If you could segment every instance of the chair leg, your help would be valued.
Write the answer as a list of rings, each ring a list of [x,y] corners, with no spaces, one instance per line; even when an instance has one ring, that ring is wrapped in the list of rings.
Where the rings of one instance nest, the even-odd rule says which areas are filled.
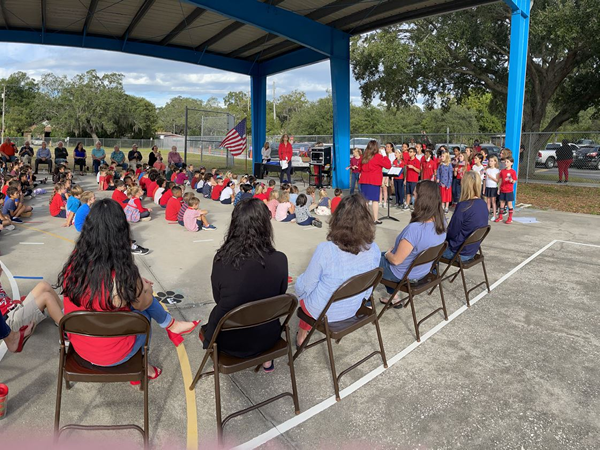
[[[461,266],[459,271],[462,279],[463,287],[465,294],[466,299],[467,307],[470,307],[470,302],[469,293],[467,289],[466,279],[464,274],[464,270]]]
[[[211,352],[207,349],[205,353],[204,357],[194,378],[192,383],[189,388],[190,390],[194,390],[196,385],[200,378],[202,374],[202,371],[204,367],[205,366],[209,356],[210,356]]]
[[[299,401],[296,380],[295,374],[294,361],[292,351],[291,337],[289,329],[289,325],[286,325],[286,337],[288,345],[288,363],[290,372],[292,388],[292,394],[296,414],[300,413]]]
[[[409,292],[409,301],[411,308],[414,325],[416,336],[416,338],[417,342],[420,342],[420,338],[419,327],[416,315],[412,293],[413,292]]]
[[[445,300],[442,287],[442,283],[440,282],[438,286],[439,286],[439,289],[442,303],[442,307],[444,315],[444,318],[447,322],[448,318],[447,309],[446,307]]]
[[[218,356],[216,348],[213,352],[214,375],[215,383],[215,395],[216,413],[217,429],[218,445],[221,446],[223,439],[223,429],[221,408],[220,385],[219,373],[218,364]]]
[[[486,269],[484,260],[482,260],[482,265],[485,281],[488,293],[490,293],[491,292],[489,283]]]
[[[376,331],[379,343],[381,355],[384,367],[385,368],[387,369],[388,367],[387,361],[383,344],[383,342],[379,325],[379,322],[376,316],[374,323],[375,323]]]
[[[145,369],[144,378],[142,381],[141,386],[143,386],[144,404],[144,428],[143,432],[144,444],[144,449],[147,450],[149,449],[149,391],[148,386],[149,382],[148,377],[148,362],[147,358],[148,352],[148,347],[146,344],[144,351],[144,363]]]
[[[339,385],[336,373],[334,358],[332,345],[327,322],[325,323],[326,331],[326,338],[330,363],[335,393],[336,401],[340,401],[341,400],[339,392]]]
[[[54,430],[54,443],[56,444],[58,441],[59,433],[59,429],[61,409],[62,392],[63,372],[64,350],[65,349],[61,349],[61,354],[60,358],[58,375],[57,392],[55,411]]]

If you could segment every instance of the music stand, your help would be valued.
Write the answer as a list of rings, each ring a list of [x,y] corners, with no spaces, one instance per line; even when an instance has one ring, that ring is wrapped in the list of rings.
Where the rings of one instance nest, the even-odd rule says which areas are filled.
[[[385,219],[394,221],[399,222],[399,219],[396,218],[391,216],[390,214],[391,192],[391,188],[390,183],[392,183],[393,178],[399,175],[399,173],[391,173],[393,174],[388,173],[384,173],[383,176],[388,178],[389,180],[387,188],[388,192],[387,213],[387,215],[379,218],[379,220],[383,220]]]

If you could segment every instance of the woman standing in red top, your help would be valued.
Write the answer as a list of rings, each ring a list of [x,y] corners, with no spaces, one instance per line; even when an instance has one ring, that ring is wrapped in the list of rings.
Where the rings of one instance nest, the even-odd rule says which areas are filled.
[[[281,139],[278,150],[280,165],[282,161],[287,161],[287,167],[281,170],[280,175],[280,183],[283,184],[284,171],[287,175],[287,182],[291,185],[291,179],[292,161],[293,151],[291,143],[289,142],[289,138],[287,134],[284,134]]]
[[[375,224],[382,224],[378,219],[380,189],[383,181],[383,168],[391,169],[391,160],[386,156],[382,156],[379,152],[379,146],[376,140],[370,140],[366,148],[361,163],[361,173],[359,182],[362,194],[368,200],[372,202],[373,217]]]
[[[86,219],[80,236],[71,255],[59,275],[57,285],[61,287],[64,298],[64,313],[68,314],[75,311],[133,311],[155,320],[161,327],[166,329],[169,337],[177,347],[183,340],[182,335],[189,334],[195,329],[199,322],[184,322],[174,320],[153,296],[152,282],[141,277],[131,252],[131,239],[129,226],[122,208],[111,199],[104,199],[95,203]],[[119,365],[133,357],[144,345],[145,335],[110,338],[98,338],[74,334],[69,337],[72,346],[81,357],[93,364],[104,367]],[[161,369],[152,366],[149,371],[149,379],[155,379],[160,375]],[[112,242],[108,247],[105,242]]]

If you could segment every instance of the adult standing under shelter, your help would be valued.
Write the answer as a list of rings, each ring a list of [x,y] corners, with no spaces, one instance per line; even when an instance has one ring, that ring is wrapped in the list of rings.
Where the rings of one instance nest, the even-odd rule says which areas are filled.
[[[32,159],[34,156],[34,151],[32,147],[30,146],[30,142],[26,140],[24,144],[21,148],[19,152],[19,157],[21,161],[28,165],[31,164]]]
[[[52,171],[53,164],[50,150],[47,146],[47,143],[43,140],[41,146],[38,150],[36,154],[35,169],[34,173],[38,175],[38,168],[40,164],[44,164],[48,166],[48,172]]]
[[[569,173],[569,168],[573,161],[573,150],[569,144],[568,139],[563,139],[562,144],[556,151],[556,158],[558,166],[558,171],[559,179],[557,183],[563,183],[563,175],[564,177],[564,183],[568,183]]]
[[[391,169],[391,161],[387,156],[383,156],[379,151],[379,146],[377,140],[371,140],[367,145],[362,158],[361,165],[361,173],[359,181],[361,192],[366,199],[372,203],[373,219],[375,224],[381,224],[382,222],[378,220],[378,216],[381,186],[383,182],[383,168]]]
[[[68,163],[68,152],[65,146],[64,145],[63,141],[59,141],[54,151],[55,155],[55,162],[57,165],[62,164],[67,165]]]
[[[136,144],[133,144],[132,149],[129,151],[128,156],[129,165],[130,167],[135,169],[137,164],[141,163],[143,158],[143,157]]]
[[[104,150],[100,141],[97,141],[94,148],[92,151],[92,159],[94,171],[97,174],[99,171],[99,166],[105,163],[106,154]]]
[[[6,138],[4,142],[0,146],[0,155],[2,159],[5,163],[10,162],[15,162],[16,158],[16,154],[17,150],[15,145],[10,138]]]
[[[292,145],[289,141],[289,137],[286,133],[282,137],[278,148],[279,160],[281,166],[280,179],[280,183],[283,184],[284,173],[287,174],[287,182],[291,185],[292,158],[293,154],[293,150]]]

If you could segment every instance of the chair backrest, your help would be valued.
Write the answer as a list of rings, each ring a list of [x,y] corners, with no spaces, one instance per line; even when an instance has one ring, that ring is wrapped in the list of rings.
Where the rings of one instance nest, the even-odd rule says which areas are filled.
[[[288,294],[284,294],[278,296],[250,302],[240,306],[228,312],[219,322],[215,331],[213,338],[217,335],[219,331],[227,331],[250,328],[271,322],[280,318],[285,317],[284,326],[288,323],[297,307],[298,301],[294,295]]]
[[[99,311],[76,311],[66,315],[60,320],[59,327],[61,344],[64,344],[64,332],[68,333],[92,337],[118,337],[145,334],[148,342],[150,331],[150,324],[147,318],[141,314],[132,312],[120,311],[111,312]]]
[[[404,280],[409,279],[410,273],[415,267],[427,264],[432,264],[432,268],[436,266],[441,258],[444,252],[447,247],[447,242],[445,241],[440,244],[422,251],[423,252],[419,253],[405,273]]]
[[[487,236],[491,229],[491,225],[487,225],[472,232],[466,239],[457,253],[460,254],[460,250],[462,250],[465,246],[477,243],[481,244],[481,243]]]
[[[380,268],[376,268],[372,270],[355,276],[344,282],[332,295],[330,301],[327,306],[331,304],[354,296],[366,291],[370,288],[374,288],[378,285],[384,271]]]

